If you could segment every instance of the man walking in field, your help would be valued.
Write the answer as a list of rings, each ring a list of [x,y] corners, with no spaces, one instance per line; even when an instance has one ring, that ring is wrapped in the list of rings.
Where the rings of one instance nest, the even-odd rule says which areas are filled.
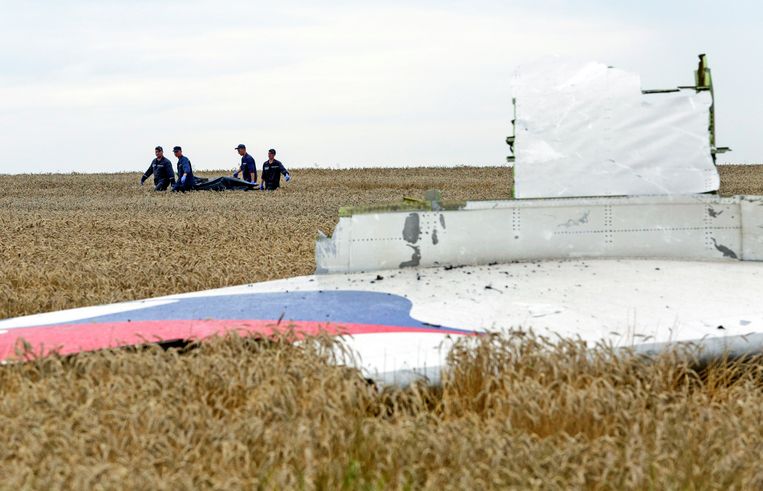
[[[141,186],[153,173],[154,179],[155,191],[164,191],[171,185],[175,185],[175,175],[170,161],[163,154],[163,149],[160,145],[155,148],[155,154],[156,158],[152,161],[149,167],[141,178]]]
[[[173,188],[173,191],[180,191],[184,192],[189,190],[193,190],[194,182],[193,173],[190,160],[183,155],[181,146],[175,146],[172,151],[177,159],[178,157],[177,168],[178,181]]]
[[[241,157],[241,163],[238,171],[234,172],[233,177],[238,178],[239,173],[241,173],[244,180],[253,184],[257,184],[257,173],[255,161],[252,156],[247,153],[246,147],[244,144],[240,144],[235,148]]]
[[[291,178],[289,173],[285,168],[281,162],[275,159],[276,150],[271,148],[268,152],[268,160],[263,163],[262,178],[261,189],[270,190],[274,190],[280,187],[280,177],[283,173],[285,182],[289,182]]]

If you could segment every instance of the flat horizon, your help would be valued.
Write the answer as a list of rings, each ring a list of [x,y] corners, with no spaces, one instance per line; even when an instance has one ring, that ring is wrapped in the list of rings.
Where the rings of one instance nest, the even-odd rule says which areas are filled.
[[[414,168],[433,169],[442,169],[472,167],[479,168],[513,168],[514,164],[495,164],[491,163],[481,164],[463,164],[459,163],[447,164],[407,164],[401,163],[379,164],[343,164],[298,164],[286,165],[287,169],[306,170],[345,170],[368,169],[410,169]],[[137,168],[133,170],[94,171],[80,170],[68,172],[20,172],[14,173],[0,172],[1,176],[46,175],[74,175],[78,174],[97,175],[114,175],[138,173],[143,173],[148,166],[146,163],[145,168]],[[715,165],[719,167],[744,166],[763,166],[763,162],[745,163],[733,162],[720,162]],[[234,169],[198,167],[193,170],[196,172],[232,173]],[[258,162],[258,172],[260,163]]]

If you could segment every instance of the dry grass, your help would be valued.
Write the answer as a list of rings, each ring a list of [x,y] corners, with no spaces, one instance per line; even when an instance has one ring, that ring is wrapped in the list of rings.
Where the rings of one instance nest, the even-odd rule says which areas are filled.
[[[720,172],[721,180],[720,195],[763,195],[763,165],[728,165],[718,167]]]
[[[0,370],[0,488],[169,488],[261,488],[354,489],[363,488],[742,489],[763,488],[759,457],[763,448],[763,364],[755,359],[693,371],[684,359],[672,355],[647,363],[630,355],[613,358],[606,348],[591,354],[573,341],[555,345],[530,337],[486,337],[455,349],[443,387],[378,391],[361,380],[354,371],[334,366],[324,338],[297,346],[226,337],[184,352],[151,348],[129,352],[104,352],[4,366]],[[511,177],[509,169],[432,169],[426,170],[294,171],[295,182],[279,193],[221,193],[157,194],[137,185],[139,174],[0,177],[0,318],[31,313],[312,273],[315,230],[332,231],[339,206],[398,200],[403,195],[420,195],[427,188],[442,188],[447,199],[506,198]],[[722,167],[722,194],[763,194],[763,167]]]
[[[613,357],[607,348],[590,353],[580,343],[566,342],[555,345],[525,335],[474,339],[453,352],[452,369],[441,388],[414,387],[406,390],[376,390],[351,370],[332,365],[328,340],[315,339],[298,347],[230,337],[209,342],[187,352],[149,348],[130,353],[98,352],[65,359],[54,357],[0,369],[0,475],[6,488],[269,489],[534,489],[759,489],[763,484],[759,461],[763,443],[763,364],[753,359],[694,371],[683,358],[671,354],[647,363],[634,356]]]
[[[314,245],[318,228],[329,233],[337,223],[340,206],[399,201],[404,194],[421,197],[427,188],[443,188],[447,200],[508,197],[511,179],[510,169],[459,169],[364,170],[358,171],[295,170],[293,183],[275,193],[231,192],[223,193],[205,192],[181,194],[155,193],[148,184],[140,188],[139,174],[0,176],[0,314],[0,318],[106,303],[310,274],[314,272]]]

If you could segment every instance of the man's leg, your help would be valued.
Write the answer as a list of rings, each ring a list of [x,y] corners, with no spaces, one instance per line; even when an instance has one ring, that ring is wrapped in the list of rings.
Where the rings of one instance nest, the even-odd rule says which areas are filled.
[[[156,182],[155,189],[155,191],[164,191],[168,188],[169,184],[169,180],[167,179],[161,179]]]

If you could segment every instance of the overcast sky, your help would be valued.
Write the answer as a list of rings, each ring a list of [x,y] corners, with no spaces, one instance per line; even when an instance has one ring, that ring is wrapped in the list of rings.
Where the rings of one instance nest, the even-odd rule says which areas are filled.
[[[153,147],[181,145],[197,169],[232,168],[239,161],[233,146],[245,142],[259,164],[272,146],[286,165],[451,164],[504,164],[511,116],[510,77],[517,65],[552,53],[599,61],[641,74],[644,88],[663,88],[692,83],[697,53],[707,52],[716,85],[718,143],[735,149],[721,161],[748,163],[763,162],[763,139],[761,135],[763,65],[760,61],[763,6],[746,0],[732,2],[643,0],[639,2],[585,1],[491,1],[281,2],[184,0],[173,1],[123,0],[0,1],[0,173],[143,171],[153,157]]]

